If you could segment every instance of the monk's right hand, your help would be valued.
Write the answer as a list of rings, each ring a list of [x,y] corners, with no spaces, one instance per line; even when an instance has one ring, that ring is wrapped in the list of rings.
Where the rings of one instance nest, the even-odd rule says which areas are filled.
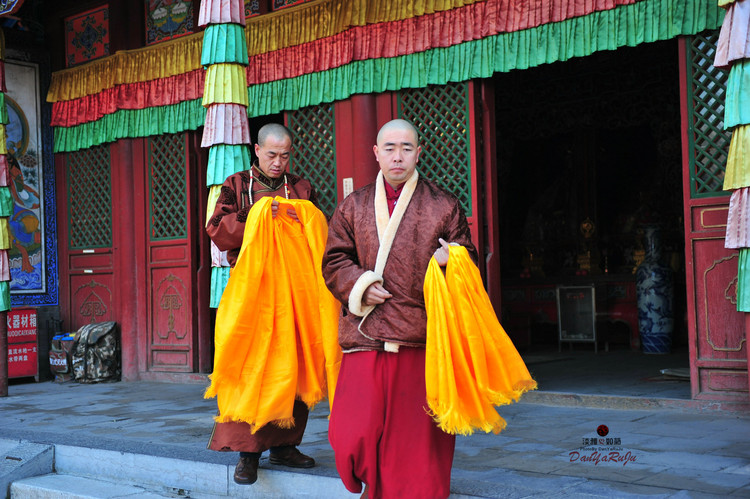
[[[381,283],[377,282],[370,285],[365,291],[363,295],[363,304],[368,306],[371,305],[375,305],[384,303],[388,299],[392,297],[392,296],[382,285]]]
[[[278,213],[279,205],[279,201],[277,200],[273,200],[271,206],[272,218],[276,218],[276,217]]]

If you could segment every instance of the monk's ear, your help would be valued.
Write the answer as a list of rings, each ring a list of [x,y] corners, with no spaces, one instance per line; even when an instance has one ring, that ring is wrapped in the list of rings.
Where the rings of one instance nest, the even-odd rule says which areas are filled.
[[[378,154],[378,146],[376,145],[373,146],[373,151],[377,162],[378,159],[379,161]]]

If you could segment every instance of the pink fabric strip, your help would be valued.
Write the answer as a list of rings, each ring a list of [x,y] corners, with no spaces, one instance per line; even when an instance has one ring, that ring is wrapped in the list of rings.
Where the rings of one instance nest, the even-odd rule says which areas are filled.
[[[198,26],[202,27],[211,24],[233,23],[245,26],[245,19],[244,4],[243,0],[202,0],[200,6]]]
[[[725,243],[725,248],[730,249],[738,249],[750,247],[750,188],[746,187],[734,191],[730,199],[727,223]]]
[[[11,278],[10,275],[8,254],[8,250],[0,250],[0,281],[10,281]]]
[[[251,140],[246,107],[238,104],[215,104],[208,107],[206,117],[201,146],[206,147],[217,144],[250,144]]]
[[[4,187],[9,185],[9,177],[8,164],[6,155],[0,155],[0,186]]]
[[[736,61],[750,57],[750,0],[740,0],[730,5],[727,10],[720,33],[714,63],[714,67],[723,69],[727,69]]]

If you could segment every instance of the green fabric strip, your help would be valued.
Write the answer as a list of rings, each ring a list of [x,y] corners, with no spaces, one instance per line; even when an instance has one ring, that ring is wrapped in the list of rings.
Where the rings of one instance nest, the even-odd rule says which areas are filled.
[[[210,304],[210,308],[218,308],[224,290],[229,279],[230,269],[229,267],[212,267],[211,278]]]
[[[188,130],[195,130],[204,125],[206,112],[201,103],[201,98],[190,101],[185,101],[174,105],[148,108],[137,110],[121,110],[106,116],[97,121],[83,124],[68,128],[54,128],[54,152],[70,152],[117,140],[121,138],[140,137],[182,132]]]
[[[14,205],[14,201],[11,194],[10,187],[4,186],[6,187],[0,187],[0,217],[10,217],[13,213]]]
[[[726,92],[724,115],[724,128],[729,129],[739,125],[743,125],[750,124],[750,59],[746,59],[736,63],[731,67],[727,81]]]
[[[738,271],[738,279],[736,295],[737,295],[737,311],[742,312],[750,312],[750,248],[744,248],[739,250]]]
[[[214,24],[207,27],[204,32],[201,59],[201,65],[206,66],[211,64],[224,63],[235,63],[248,66],[248,54],[243,27],[237,24]]]
[[[721,26],[725,11],[718,7],[715,0],[644,0],[634,4],[517,32],[505,33],[448,47],[393,58],[357,61],[338,68],[288,79],[255,85],[248,88],[249,105],[248,114],[251,118],[344,99],[358,93],[375,93],[490,77],[494,72],[506,72],[589,55],[599,51],[670,39],[680,35],[690,35]],[[188,114],[184,123],[161,124],[163,119],[157,114],[149,117],[157,120],[144,130],[131,125],[131,121],[149,121],[133,118],[112,120],[107,118],[126,111],[119,111],[98,121],[69,129],[55,128],[55,152],[72,151],[120,138],[195,129],[204,124],[202,118]],[[186,105],[196,114],[204,112],[190,101]],[[127,113],[143,113],[162,108],[151,108]]]
[[[331,70],[251,86],[248,90],[250,104],[248,110],[249,117],[259,116],[345,99],[356,93],[376,93],[489,77],[496,72],[506,72],[589,55],[595,52],[663,40],[719,27],[723,21],[724,11],[717,6],[715,0],[646,0],[634,4],[517,32],[505,33],[445,48],[441,48],[394,58],[359,61]]]
[[[9,117],[6,104],[5,93],[0,92],[0,123],[5,124],[9,124]]]
[[[11,309],[10,292],[10,281],[0,281],[0,311],[7,311]]]
[[[245,170],[249,170],[252,166],[249,146],[246,144],[233,145],[219,144],[210,147],[207,168],[207,186],[223,183],[229,175]]]

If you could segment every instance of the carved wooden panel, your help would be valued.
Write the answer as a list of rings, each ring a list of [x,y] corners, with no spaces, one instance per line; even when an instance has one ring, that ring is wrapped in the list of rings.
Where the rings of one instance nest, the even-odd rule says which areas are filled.
[[[744,314],[736,311],[736,296],[738,251],[723,249],[723,239],[694,240],[694,259],[697,272],[696,287],[698,344],[699,359],[734,359],[746,361],[746,348]]]
[[[80,274],[70,276],[71,300],[72,329],[76,330],[86,324],[116,320],[113,308],[113,274],[96,275]]]

